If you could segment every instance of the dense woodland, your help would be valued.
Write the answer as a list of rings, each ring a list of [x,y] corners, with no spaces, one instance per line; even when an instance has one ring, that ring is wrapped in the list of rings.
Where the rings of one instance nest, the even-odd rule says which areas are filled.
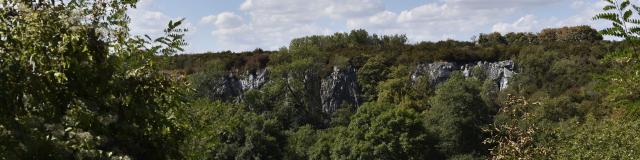
[[[227,52],[194,54],[179,54],[186,43],[180,21],[169,22],[164,36],[156,37],[129,35],[127,9],[135,6],[136,0],[78,1],[54,1],[4,0],[0,5],[0,159],[638,159],[640,148],[640,64],[638,19],[640,8],[628,1],[605,1],[609,4],[593,19],[611,22],[612,27],[600,31],[584,26],[545,29],[537,33],[480,34],[472,41],[448,41],[409,43],[406,35],[375,35],[363,30],[294,39],[289,46],[275,51],[256,50],[242,53]],[[421,78],[411,80],[411,74],[418,64],[443,61],[465,62],[514,60],[517,74],[511,78],[508,88],[501,90],[481,76],[467,77],[455,72],[446,82],[436,85]],[[360,104],[345,104],[332,114],[320,110],[317,96],[307,84],[309,77],[327,77],[335,67],[353,67],[356,71]],[[251,72],[268,67],[268,80],[263,86],[246,91],[241,97],[217,97],[211,95],[218,86],[214,82],[231,74]],[[623,41],[606,41],[602,35],[621,37]]]

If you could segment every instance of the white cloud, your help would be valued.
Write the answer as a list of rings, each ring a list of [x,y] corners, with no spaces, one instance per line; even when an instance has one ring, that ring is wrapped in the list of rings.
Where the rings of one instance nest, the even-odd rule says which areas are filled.
[[[383,10],[382,0],[320,0],[312,1],[290,0],[245,0],[238,9],[243,12],[248,16],[247,20],[238,14],[229,12],[224,12],[213,15],[206,16],[201,18],[201,22],[213,26],[212,34],[216,40],[217,45],[227,47],[232,50],[250,50],[258,47],[268,49],[276,49],[280,47],[288,45],[289,41],[294,38],[315,34],[328,34],[334,31],[324,24],[328,21],[345,21],[350,18],[361,17],[367,16]]]
[[[392,27],[392,25],[398,21],[398,14],[395,13],[390,11],[384,11],[369,17],[355,19],[351,19],[347,21],[347,25],[351,28],[363,28],[367,27],[380,28],[388,28]]]
[[[398,12],[384,11],[368,17],[348,20],[347,24],[348,28],[365,28],[376,33],[387,34],[407,34],[411,41],[438,40],[453,39],[460,38],[460,36],[475,34],[483,31],[483,27],[505,17],[513,10],[483,9],[484,10],[462,9],[454,3],[443,2],[445,3],[429,3]]]
[[[152,37],[157,37],[162,35],[164,30],[169,22],[169,21],[182,19],[178,17],[172,17],[154,8],[153,4],[156,3],[154,0],[140,0],[137,4],[137,8],[128,10],[128,14],[131,18],[130,27],[130,33],[134,35],[149,35]],[[190,41],[191,35],[197,32],[197,28],[193,24],[186,20],[181,27],[190,30],[186,34],[187,41]],[[190,50],[192,46],[186,46],[185,49]]]
[[[506,32],[536,32],[543,28],[585,24],[595,25],[590,17],[600,9],[595,0],[441,0],[428,2],[405,10],[393,11],[386,9],[381,0],[245,0],[236,12],[222,12],[200,18],[200,22],[207,25],[213,29],[211,33],[220,49],[243,50],[250,50],[257,47],[272,49],[287,45],[291,39],[308,35],[325,34],[353,29],[363,28],[378,34],[406,34],[413,42],[426,40],[431,41],[449,39],[466,40],[472,36],[480,33],[493,31]],[[560,16],[563,18],[537,15],[543,13],[546,8],[566,5],[566,11],[553,11],[557,12],[569,12],[570,14]]]
[[[214,15],[206,16],[201,19],[201,23],[210,24],[214,24],[217,28],[222,29],[231,29],[239,27],[243,25],[244,21],[242,17],[233,13],[229,12],[224,12],[217,15]]]
[[[156,3],[155,0],[140,0],[137,4],[137,8],[131,9],[127,12],[131,19],[130,27],[131,31],[134,35],[139,35],[146,34],[156,36],[160,35],[167,26],[168,22],[173,20],[174,21],[182,18],[177,17],[173,17],[166,14],[154,8],[153,4]],[[183,22],[182,27],[189,29],[191,34],[196,31],[196,27],[188,21]]]
[[[494,32],[499,32],[503,33],[512,32],[530,32],[536,28],[536,29],[540,28],[540,24],[538,20],[537,21],[535,16],[529,14],[523,17],[512,23],[500,23],[493,25],[492,30]]]
[[[137,4],[137,8],[148,8],[150,7],[153,2],[154,4],[154,0],[139,0]]]
[[[591,3],[594,1],[584,0],[573,0],[570,4],[570,9],[574,10],[575,14],[562,19],[555,17],[550,17],[542,18],[529,14],[524,16],[513,22],[501,22],[496,24],[492,26],[492,31],[504,33],[511,32],[537,32],[545,28],[561,27],[566,26],[588,25],[593,27],[597,29],[601,29],[607,24],[600,21],[593,21],[592,18],[596,13],[600,12],[601,8],[605,5],[604,2]]]
[[[595,2],[588,0],[573,0],[572,5],[571,3],[571,8],[577,12],[576,14],[562,20],[556,25],[582,25],[586,24],[596,28],[603,28],[608,23],[603,23],[603,21],[594,21],[592,18],[598,13],[602,12],[602,8],[606,5],[606,2],[600,1]]]
[[[171,18],[161,12],[145,10],[141,9],[137,9],[129,11],[132,21],[130,25],[132,33],[137,34],[149,34],[153,35],[162,33],[163,30],[167,22],[171,20]]]
[[[419,6],[413,9],[401,12],[398,21],[401,22],[419,22],[417,23],[426,22],[430,22],[437,21],[448,20],[452,17],[458,15],[459,13],[458,11],[451,8],[446,4],[442,5],[434,4],[429,4],[425,5]]]
[[[528,8],[532,8],[553,5],[555,5],[559,3],[571,1],[572,0],[441,0],[446,3],[458,7],[466,9],[472,9],[476,10],[481,9],[499,9]]]
[[[333,1],[329,0],[325,2],[329,2],[324,10],[325,14],[327,14],[334,18],[350,18],[368,16],[384,10],[384,7],[381,0],[333,0]]]

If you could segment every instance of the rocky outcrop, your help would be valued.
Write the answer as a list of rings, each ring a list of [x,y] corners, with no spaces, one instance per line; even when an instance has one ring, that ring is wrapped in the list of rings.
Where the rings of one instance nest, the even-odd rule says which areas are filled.
[[[239,80],[241,84],[242,90],[247,90],[260,88],[261,86],[267,82],[267,70],[268,69],[264,68],[262,69],[258,69],[254,71],[250,72],[250,71],[244,73]]]
[[[255,71],[248,71],[241,74],[237,74],[234,72],[226,74],[220,78],[215,79],[208,82],[209,89],[207,91],[203,91],[206,96],[213,100],[218,100],[230,102],[240,102],[244,92],[251,89],[256,89],[261,87],[266,83],[268,79],[267,74],[267,69],[263,68]]]
[[[333,72],[327,77],[322,80],[321,91],[322,111],[326,113],[332,113],[336,111],[341,105],[346,104],[358,105],[362,102],[358,99],[359,91],[355,68],[349,66],[342,69],[338,67],[333,67]]]
[[[360,91],[357,80],[356,68],[349,66],[345,67],[334,67],[331,73],[327,77],[322,77],[315,73],[310,73],[304,76],[304,80],[306,90],[311,98],[307,99],[312,104],[322,106],[316,110],[328,113],[333,113],[345,104],[349,104],[357,106],[364,102],[359,99]],[[418,65],[416,69],[411,76],[412,80],[416,80],[422,76],[428,76],[431,85],[436,85],[445,82],[454,72],[459,71],[465,76],[491,80],[502,90],[508,87],[509,79],[515,74],[513,61],[502,61],[498,62],[486,62],[464,63],[442,62],[427,63]],[[245,91],[253,89],[258,89],[268,82],[268,68],[264,68],[253,71],[248,71],[241,74],[229,74],[212,84],[212,99],[220,99],[228,101],[241,101]]]
[[[230,74],[222,76],[223,77],[208,81],[207,87],[208,89],[203,91],[199,91],[207,97],[212,100],[231,101],[236,101],[238,97],[240,97],[243,92],[242,85],[238,79],[238,78],[231,74]]]
[[[509,79],[515,74],[514,69],[514,63],[510,60],[505,61],[493,62],[483,62],[469,63],[463,64],[451,62],[439,62],[429,63],[418,65],[411,78],[415,81],[421,76],[428,76],[430,84],[435,85],[439,84],[446,81],[450,77],[453,72],[458,71],[462,72],[464,76],[471,77],[476,77],[484,79],[488,79],[494,81],[498,85],[501,90],[508,87]]]

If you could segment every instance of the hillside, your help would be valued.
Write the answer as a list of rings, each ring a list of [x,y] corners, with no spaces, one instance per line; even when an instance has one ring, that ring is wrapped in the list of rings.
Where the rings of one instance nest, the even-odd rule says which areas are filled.
[[[187,40],[201,35],[188,35],[189,27],[211,25],[216,29],[204,31],[230,41],[258,38],[254,21],[292,19],[293,10],[264,10],[264,14],[276,14],[275,19],[246,19],[229,11],[215,16],[202,16],[200,25],[184,19],[169,22],[163,30],[147,30],[151,35],[137,35],[133,26],[155,26],[157,19],[170,18],[161,13],[134,9],[148,7],[152,1],[122,0],[2,0],[0,4],[0,159],[104,159],[108,160],[149,159],[156,160],[191,159],[323,159],[399,159],[403,160],[440,159],[640,159],[640,52],[640,7],[627,0],[604,0],[602,12],[592,18],[613,24],[599,31],[589,26],[577,26],[545,29],[535,33],[480,34],[470,41],[408,42],[408,35],[375,35],[361,29],[345,33],[309,36],[293,39],[288,46],[275,51],[256,50],[239,53],[229,51],[217,53],[185,54]],[[405,18],[414,11],[439,9],[445,11],[449,5],[461,5],[452,1],[439,1],[396,14],[385,10],[387,18]],[[263,15],[247,12],[258,7],[291,7],[290,3],[248,0],[238,6],[249,16]],[[320,8],[323,20],[337,20],[341,17],[326,15],[327,10],[341,5],[337,0]],[[142,24],[131,22],[136,17],[153,19]],[[182,1],[164,1],[165,4],[184,5]],[[615,37],[620,41],[603,40],[603,35]],[[191,13],[199,7],[211,9],[203,5],[185,10]],[[574,9],[582,4],[572,3]],[[508,1],[494,1],[499,5]],[[359,15],[351,12],[342,15]]]
[[[598,79],[616,68],[604,60],[607,53],[624,48],[624,43],[604,41],[597,31],[586,26],[544,29],[538,33],[480,34],[475,42],[447,41],[408,44],[405,35],[380,36],[360,30],[326,36],[311,36],[292,40],[290,47],[268,52],[257,49],[253,52],[237,53],[224,52],[174,56],[168,69],[188,75],[196,95],[206,101],[218,101],[213,106],[222,109],[239,109],[272,120],[277,130],[265,137],[289,137],[276,156],[307,158],[353,159],[370,156],[383,157],[387,154],[394,154],[449,158],[461,157],[478,158],[519,153],[500,153],[508,150],[529,149],[528,154],[565,157],[563,147],[574,147],[563,143],[581,139],[575,135],[584,132],[581,125],[565,128],[568,123],[591,123],[587,125],[608,125],[591,119],[604,119],[615,112],[615,107],[607,102],[606,81]],[[245,139],[224,145],[239,145],[257,142]],[[425,130],[417,133],[397,125],[409,125],[414,129]],[[378,139],[407,134],[407,139]],[[515,139],[501,139],[502,134],[517,134]],[[505,148],[491,152],[487,149],[496,145]],[[274,150],[269,150],[258,154],[274,155]],[[254,125],[264,126],[263,122],[244,122]],[[279,143],[262,142],[261,145],[279,145]],[[556,147],[552,153],[546,152],[547,147]],[[341,152],[340,147],[350,147],[349,151]],[[520,146],[500,146],[515,142]],[[376,140],[389,146],[377,146]],[[529,124],[524,128],[517,128],[520,124]],[[379,122],[376,118],[391,118]],[[244,129],[232,131],[241,134]],[[401,150],[407,147],[418,150]],[[227,120],[214,118],[223,123]],[[386,114],[401,114],[391,117]],[[558,143],[554,143],[561,138],[566,138]]]

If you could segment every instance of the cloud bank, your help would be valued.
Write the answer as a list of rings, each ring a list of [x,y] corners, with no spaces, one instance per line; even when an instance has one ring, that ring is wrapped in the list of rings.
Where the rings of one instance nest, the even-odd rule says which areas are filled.
[[[403,3],[399,0],[389,1],[377,0],[244,0],[241,5],[224,11],[200,17],[197,21],[200,32],[209,32],[196,34],[208,34],[216,46],[208,50],[231,50],[235,51],[252,50],[256,48],[275,49],[288,45],[291,39],[308,35],[329,34],[363,28],[376,34],[406,34],[411,42],[426,41],[435,41],[448,39],[467,40],[480,33],[495,32],[536,32],[544,28],[572,25],[591,25],[597,28],[602,25],[590,19],[603,5],[596,0],[436,0],[426,1],[421,4],[398,10],[387,9],[394,3]],[[172,18],[159,12],[142,8],[141,11],[134,12],[133,20],[142,19],[133,23],[135,32],[153,33],[157,32],[156,23]],[[155,3],[150,0],[143,0],[143,3]]]

